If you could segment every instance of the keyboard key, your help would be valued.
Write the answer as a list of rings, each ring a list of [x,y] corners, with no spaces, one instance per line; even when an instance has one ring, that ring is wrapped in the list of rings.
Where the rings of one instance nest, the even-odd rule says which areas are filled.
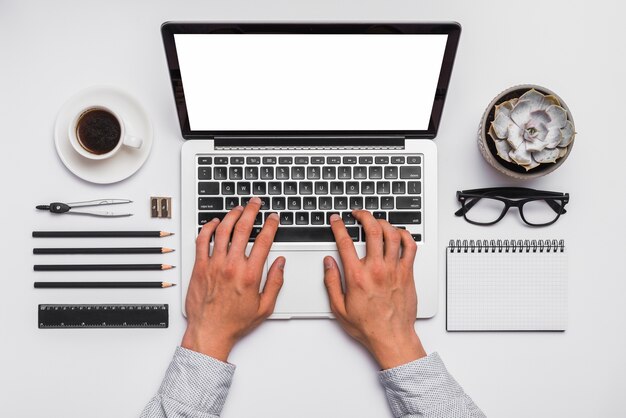
[[[302,195],[311,195],[313,192],[313,183],[311,182],[300,182],[299,185],[299,193]]]
[[[410,164],[420,164],[421,162],[421,157],[419,156],[411,156],[407,157],[407,163]]]
[[[338,212],[327,212],[326,215],[326,222],[329,226],[330,224],[330,217],[334,214],[340,215],[340,213]]]
[[[231,157],[230,160],[231,165],[243,165],[244,163],[244,157]]]
[[[273,213],[277,213],[278,217],[279,216],[279,220],[280,220],[280,216],[277,212],[273,212],[273,211],[271,212],[265,212],[264,215],[264,220],[267,221],[268,217]],[[259,233],[260,231],[261,227],[260,229],[259,227]],[[254,231],[254,228],[253,229]]]
[[[277,167],[276,172],[276,179],[279,180],[285,180],[289,179],[289,167],[284,167],[280,166],[282,167]]]
[[[328,196],[322,196],[324,197],[319,197],[319,209],[322,210],[331,210],[332,208],[332,198]]]
[[[356,221],[351,212],[342,212],[341,216],[345,225],[355,225],[356,223]]]
[[[315,194],[319,194],[317,195],[324,194],[328,194],[328,182],[325,182],[321,181],[323,182],[315,182]]]
[[[232,180],[242,180],[243,178],[243,172],[242,167],[229,167],[229,179]]]
[[[295,182],[285,182],[284,185],[284,194],[287,195],[296,195],[297,193],[298,188],[298,184]]]
[[[263,157],[262,160],[263,164],[270,165],[275,165],[276,163],[276,157]]]
[[[408,194],[420,194],[421,192],[421,182],[417,181],[409,181],[408,184]]]
[[[311,180],[321,179],[320,172],[321,172],[320,167],[310,166],[311,167],[307,167],[307,178]]]
[[[396,209],[421,209],[421,196],[408,196],[404,197],[396,197]]]
[[[214,159],[214,163],[217,165],[227,165],[228,163],[228,157],[215,157]]]
[[[273,198],[272,199],[272,209],[275,210],[285,210],[285,198],[283,197],[275,197]]]
[[[327,166],[322,168],[323,178],[324,179],[330,179],[332,180],[336,178],[336,167],[332,166]]]
[[[411,235],[415,242],[419,242],[423,239],[422,238],[421,234],[411,234]]]
[[[269,182],[268,187],[269,185],[269,194],[272,195],[278,195],[282,194],[282,183],[278,182]]]
[[[228,197],[226,198],[225,199],[225,209],[228,210],[232,209],[237,206],[239,205],[239,198],[237,197]]]
[[[342,166],[338,168],[338,178],[341,179],[351,179],[352,168],[348,166]]]
[[[353,194],[359,194],[359,184],[358,182],[354,182],[350,181],[352,182],[346,182],[346,194],[352,195]]]
[[[299,197],[293,196],[295,197],[291,197],[287,198],[287,208],[290,210],[300,210],[301,208],[301,198]]]
[[[327,158],[327,164],[334,164],[332,165],[340,164],[341,162],[341,158],[337,156],[330,156],[328,157]]]
[[[350,200],[350,209],[354,210],[358,210],[363,209],[363,198],[361,197],[351,197]]]
[[[390,182],[386,181],[380,181],[378,182],[377,183],[377,194],[389,194],[390,192]]]
[[[367,167],[361,166],[357,166],[355,167],[354,168],[354,179],[366,179],[367,177]]]
[[[386,166],[384,169],[384,178],[387,179],[397,179],[398,177],[398,167],[394,166]]]
[[[259,176],[259,172],[258,167],[245,167],[245,176],[246,180],[257,180]]]
[[[241,205],[245,207],[249,202],[251,198],[251,196],[247,197],[242,197],[241,200]]]
[[[348,201],[347,197],[343,196],[341,197],[335,197],[334,200],[334,209],[337,210],[346,210],[348,207]]]
[[[328,227],[296,227],[278,228],[273,242],[334,242],[335,240],[332,230]],[[359,238],[359,227],[355,226],[350,226],[346,228],[350,237],[356,242]],[[254,227],[250,237],[251,243],[261,231],[261,227]]]
[[[375,210],[379,208],[379,204],[378,197],[374,196],[369,196],[365,198],[365,209],[370,210]]]
[[[228,212],[199,212],[198,215],[198,223],[199,225],[203,225],[211,221],[212,219],[217,218],[221,220],[225,217]]]
[[[362,182],[361,185],[361,193],[364,194],[374,194],[375,190],[375,183],[373,182]]]
[[[314,225],[323,225],[324,223],[324,213],[322,212],[312,212],[311,215],[311,224]]]
[[[223,210],[224,203],[222,197],[215,198],[198,198],[198,210]]]
[[[400,178],[403,179],[420,179],[421,177],[421,167],[419,166],[404,166],[400,167]]]
[[[279,164],[284,165],[291,165],[293,162],[293,157],[279,157]]]
[[[377,219],[381,219],[385,220],[387,219],[386,214],[386,212],[378,211],[376,211],[372,213],[373,217]]]
[[[262,225],[263,221],[263,216],[262,212],[258,212],[256,216],[254,221],[254,225]]]
[[[385,156],[379,156],[375,157],[375,163],[378,164],[388,164],[389,162],[389,157]]]
[[[295,221],[296,225],[308,225],[309,223],[309,213],[307,212],[297,212],[295,215]]]
[[[247,157],[246,160],[246,164],[251,165],[259,165],[261,161],[260,157]]]
[[[343,164],[356,164],[357,162],[357,157],[355,156],[344,156],[343,159]]]
[[[421,224],[421,212],[417,211],[404,211],[402,212],[389,212],[389,222],[392,224]]]
[[[317,199],[314,197],[307,197],[303,198],[303,209],[306,210],[313,210],[317,209]]]
[[[198,157],[198,164],[201,165],[211,165],[212,163],[212,157]]]
[[[291,212],[281,212],[280,215],[280,224],[283,225],[293,225],[293,213]]]
[[[269,210],[270,208],[270,198],[266,196],[262,196],[264,197],[259,197],[261,200],[261,210]]]
[[[316,156],[318,157],[311,157],[311,164],[319,165],[324,164],[325,164],[325,160],[324,157]]]
[[[380,198],[381,208],[382,209],[394,209],[394,198],[389,196],[384,196]]]
[[[305,179],[305,168],[301,166],[293,166],[291,169],[291,178],[295,180]]]
[[[392,193],[395,194],[404,194],[406,191],[406,186],[405,182],[399,181],[397,181],[392,183]]]
[[[237,185],[237,194],[242,195],[246,195],[250,194],[251,188],[250,183],[248,182],[238,182]]]
[[[372,164],[373,162],[373,158],[371,157],[366,156],[363,156],[359,157],[359,164]]]
[[[200,166],[202,167],[198,167],[198,179],[201,180],[211,180],[211,167],[204,167]]]
[[[401,156],[392,156],[391,159],[391,163],[394,164],[404,164],[405,162],[405,157]]]
[[[369,178],[372,179],[382,179],[382,167],[378,166],[372,166],[370,167],[369,168]]]
[[[266,183],[264,182],[254,182],[252,186],[252,190],[253,194],[258,195],[266,194]]]
[[[300,157],[295,157],[295,164],[300,165],[305,165],[309,163],[309,158],[305,156],[298,156]]]
[[[215,182],[199,182],[198,185],[198,194],[201,195],[219,195],[219,183]]]
[[[343,194],[344,190],[344,186],[343,182],[331,182],[330,185],[330,193],[333,194]]]
[[[225,167],[214,167],[214,171],[213,176],[215,180],[226,180],[227,178],[227,168]]]
[[[265,167],[261,167],[260,178],[263,180],[273,180],[274,178],[274,169],[273,167],[263,166]]]

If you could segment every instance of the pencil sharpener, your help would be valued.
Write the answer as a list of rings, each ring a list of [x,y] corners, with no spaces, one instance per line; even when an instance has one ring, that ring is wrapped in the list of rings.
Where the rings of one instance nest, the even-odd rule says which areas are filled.
[[[171,197],[150,197],[150,201],[151,215],[152,218],[171,218]]]

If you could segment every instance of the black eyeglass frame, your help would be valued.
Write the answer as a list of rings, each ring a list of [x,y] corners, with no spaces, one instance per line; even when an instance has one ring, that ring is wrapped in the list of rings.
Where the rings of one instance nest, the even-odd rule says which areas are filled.
[[[523,222],[530,226],[537,227],[550,225],[555,223],[563,214],[567,213],[565,206],[569,201],[569,194],[560,192],[544,191],[527,188],[515,187],[499,187],[495,188],[488,188],[457,191],[457,199],[463,206],[455,212],[455,216],[463,216],[466,221],[476,225],[487,226],[495,224],[501,220],[508,212],[511,207],[516,207]],[[478,222],[467,218],[467,213],[481,198],[487,198],[501,201],[505,204],[504,208],[498,218],[491,222]],[[543,200],[556,212],[557,216],[550,222],[540,224],[529,222],[525,217],[523,211],[523,207],[527,202]],[[475,200],[467,200],[473,198]]]

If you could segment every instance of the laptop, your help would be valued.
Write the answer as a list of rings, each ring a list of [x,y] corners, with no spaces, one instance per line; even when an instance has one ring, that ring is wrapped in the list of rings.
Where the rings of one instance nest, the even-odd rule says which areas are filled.
[[[437,184],[437,157],[434,139],[438,131],[461,29],[457,23],[167,23],[161,27],[177,112],[184,143],[181,154],[182,311],[194,262],[195,240],[202,225],[215,217],[222,218],[233,206],[244,205],[253,195],[262,198],[262,208],[255,222],[248,251],[269,213],[278,212],[281,222],[263,274],[263,283],[269,265],[279,256],[286,256],[285,279],[272,318],[332,318],[323,281],[323,257],[331,254],[342,266],[329,224],[330,214],[341,214],[359,255],[365,255],[365,235],[350,213],[354,209],[367,209],[377,217],[409,231],[418,245],[414,274],[419,301],[418,318],[434,317],[438,307]]]

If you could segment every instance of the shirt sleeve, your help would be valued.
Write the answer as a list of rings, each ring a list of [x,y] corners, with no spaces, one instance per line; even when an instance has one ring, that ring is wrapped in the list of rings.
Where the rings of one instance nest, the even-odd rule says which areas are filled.
[[[386,395],[394,417],[399,418],[482,418],[486,417],[449,373],[438,354],[433,353],[428,356],[397,367],[381,371],[379,375],[380,380],[385,389]]]
[[[156,396],[150,401],[141,414],[141,418],[215,418],[219,417],[227,396],[235,369],[234,365],[222,362],[209,356],[177,346],[175,353]]]

